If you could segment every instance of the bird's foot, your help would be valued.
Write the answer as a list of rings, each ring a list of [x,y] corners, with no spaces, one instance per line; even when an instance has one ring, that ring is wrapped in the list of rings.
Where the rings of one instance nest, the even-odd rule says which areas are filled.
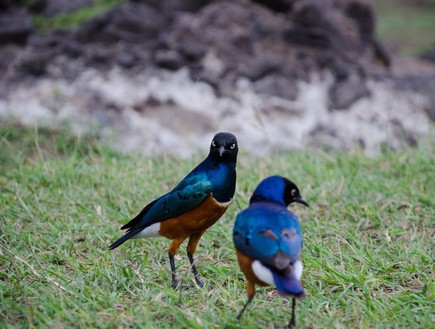
[[[197,286],[192,283],[193,284],[183,284],[176,279],[175,279],[172,281],[171,288],[178,291],[182,290],[186,290],[195,289],[196,287]],[[198,285],[202,288],[204,285],[201,280],[198,281],[200,282],[196,281],[197,285]]]
[[[195,280],[197,284],[200,288],[203,288],[204,286],[204,284],[199,277],[195,276]]]
[[[179,286],[179,284],[178,280],[174,279],[173,280],[171,286],[174,290],[178,290]]]

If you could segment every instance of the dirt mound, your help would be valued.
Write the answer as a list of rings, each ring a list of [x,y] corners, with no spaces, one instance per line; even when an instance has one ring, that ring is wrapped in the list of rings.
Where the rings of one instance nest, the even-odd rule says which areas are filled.
[[[36,35],[32,26],[24,22],[19,30],[5,42],[27,41],[27,46],[19,52],[18,56],[10,56],[1,64],[8,69],[8,78],[47,74],[49,66],[60,56],[80,60],[85,67],[95,67],[105,70],[118,66],[128,69],[153,67],[173,70],[188,67],[193,81],[202,80],[213,86],[218,94],[229,94],[238,78],[246,78],[253,82],[258,92],[295,100],[298,94],[295,81],[308,78],[312,72],[331,71],[338,83],[330,90],[330,109],[344,109],[359,99],[369,95],[365,82],[366,78],[381,77],[385,75],[390,64],[390,58],[375,37],[375,18],[370,2],[361,0],[323,1],[316,0],[292,1],[250,1],[246,0],[186,1],[167,0],[163,1],[144,0],[121,4],[86,22],[73,31],[56,31],[44,36]],[[56,3],[47,0],[39,4],[39,12],[49,16],[62,10],[69,11],[72,7],[61,1]],[[9,11],[21,10],[21,15],[11,19],[20,22],[26,9],[11,7]],[[74,8],[87,5],[88,1],[82,1]],[[37,9],[27,8],[28,12]]]
[[[23,7],[4,0],[0,0],[0,7],[7,11],[0,14],[0,38],[4,32],[1,19],[18,17],[23,28],[18,37],[6,38],[0,46],[0,119],[13,116],[23,123],[49,122],[59,124],[66,122],[79,132],[90,126],[99,126],[104,141],[114,134],[118,137],[112,144],[122,149],[141,149],[145,155],[170,152],[188,156],[217,130],[235,131],[245,150],[253,155],[302,147],[329,147],[351,150],[356,146],[373,155],[385,146],[396,149],[430,139],[435,106],[433,91],[435,69],[431,64],[420,62],[395,65],[375,36],[375,17],[370,0],[207,0],[137,0],[118,5],[71,30],[58,30],[42,36],[37,34],[28,15],[32,11],[49,17],[53,12],[73,10],[68,1],[46,0],[32,1],[32,7]],[[86,7],[88,2],[84,0],[74,4]]]

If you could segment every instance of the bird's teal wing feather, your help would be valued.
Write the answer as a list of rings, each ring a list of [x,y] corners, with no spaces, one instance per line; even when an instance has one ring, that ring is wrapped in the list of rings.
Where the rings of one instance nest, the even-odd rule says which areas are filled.
[[[128,228],[129,231],[141,227],[146,227],[158,222],[160,222],[170,218],[178,216],[194,208],[210,195],[212,191],[212,186],[206,175],[196,175],[192,176],[189,176],[184,179],[170,192],[155,200],[144,208],[139,215],[134,218],[122,228]]]

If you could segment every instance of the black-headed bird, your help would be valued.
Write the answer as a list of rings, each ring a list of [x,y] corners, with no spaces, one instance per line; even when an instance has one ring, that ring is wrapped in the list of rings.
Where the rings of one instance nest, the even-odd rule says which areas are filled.
[[[256,285],[263,286],[274,286],[281,297],[292,297],[292,316],[289,325],[292,329],[295,325],[295,300],[306,296],[301,282],[302,268],[301,256],[302,246],[302,233],[300,224],[296,216],[286,208],[290,203],[295,202],[308,206],[307,202],[301,197],[298,187],[292,181],[280,176],[272,176],[265,179],[258,185],[250,199],[249,207],[237,215],[233,231],[233,239],[235,246],[239,265],[246,279],[248,299],[238,316],[239,321],[248,304],[254,299]]]
[[[120,228],[128,230],[126,234],[110,245],[109,249],[114,249],[129,239],[155,237],[165,237],[172,240],[169,249],[169,257],[172,274],[172,286],[175,290],[178,285],[174,257],[183,241],[189,239],[187,247],[187,253],[196,282],[201,288],[203,285],[194,262],[193,255],[200,239],[207,229],[213,225],[226,211],[233,199],[236,185],[236,166],[238,150],[237,138],[231,133],[220,132],[214,136],[210,147],[210,151],[206,159],[190,172],[174,189],[148,204],[137,216]]]

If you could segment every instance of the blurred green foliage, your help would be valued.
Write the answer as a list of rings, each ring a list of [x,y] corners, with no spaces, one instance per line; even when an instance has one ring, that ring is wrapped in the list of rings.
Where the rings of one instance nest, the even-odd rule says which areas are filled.
[[[92,5],[88,7],[85,7],[73,12],[65,12],[50,18],[45,17],[41,15],[37,15],[33,17],[33,21],[38,28],[40,33],[46,33],[50,31],[64,28],[68,29],[73,28],[86,21],[92,18],[114,6],[127,1],[128,0],[94,0]],[[24,0],[27,1],[34,1],[32,0]]]
[[[377,16],[377,32],[381,40],[386,41],[395,47],[399,47],[399,55],[406,56],[413,55],[435,48],[435,0],[378,0],[373,2]]]

